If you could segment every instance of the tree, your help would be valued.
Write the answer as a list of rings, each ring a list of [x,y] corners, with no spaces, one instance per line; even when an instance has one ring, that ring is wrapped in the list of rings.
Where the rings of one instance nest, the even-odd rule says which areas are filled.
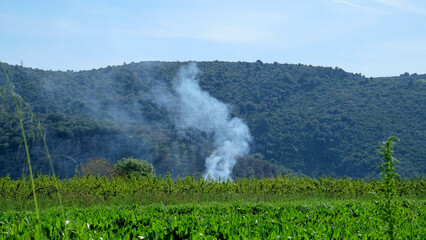
[[[124,176],[133,176],[137,177],[148,176],[155,176],[155,170],[152,164],[145,160],[138,159],[132,158],[134,157],[131,157],[127,158],[123,158],[117,162],[116,166],[115,164],[115,169],[118,174]]]

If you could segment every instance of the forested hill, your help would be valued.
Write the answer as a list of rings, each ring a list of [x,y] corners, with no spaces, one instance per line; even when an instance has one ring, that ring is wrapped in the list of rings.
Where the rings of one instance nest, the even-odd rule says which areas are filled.
[[[321,175],[359,177],[378,177],[381,158],[378,143],[384,141],[390,136],[395,136],[402,140],[395,145],[395,156],[400,162],[396,169],[403,177],[418,176],[426,173],[426,75],[406,74],[397,77],[369,78],[337,68],[287,64],[266,64],[259,61],[254,63],[213,61],[196,63],[201,72],[198,78],[201,88],[216,98],[230,105],[233,115],[242,119],[248,124],[253,138],[249,155],[239,160],[234,169],[234,177],[263,176],[297,173],[317,176]],[[169,86],[179,70],[187,62],[140,62],[86,71],[73,72],[47,71],[3,64],[17,94],[21,97],[26,113],[25,125],[30,141],[31,158],[36,172],[48,173],[49,169],[42,142],[36,127],[37,120],[47,132],[47,142],[55,167],[62,177],[71,176],[79,171],[78,166],[91,158],[105,158],[115,162],[121,158],[130,156],[147,160],[153,164],[158,174],[171,173],[172,177],[187,175],[201,175],[205,169],[204,160],[212,151],[212,136],[201,131],[176,129],[169,113],[155,105],[151,99],[157,88]],[[0,176],[20,177],[27,171],[25,155],[22,145],[22,137],[10,94],[6,89],[6,77],[3,70],[0,74],[1,97],[0,114]]]

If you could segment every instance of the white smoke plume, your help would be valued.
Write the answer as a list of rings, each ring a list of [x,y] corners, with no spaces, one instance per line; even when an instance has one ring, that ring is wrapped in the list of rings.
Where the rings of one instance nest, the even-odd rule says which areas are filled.
[[[165,108],[173,118],[178,129],[196,129],[213,135],[214,141],[214,149],[210,156],[205,160],[206,171],[203,177],[219,178],[223,180],[227,179],[231,179],[232,170],[236,163],[238,158],[248,154],[249,150],[249,144],[252,138],[248,126],[238,117],[230,118],[229,106],[211,96],[208,92],[202,90],[199,85],[196,77],[200,72],[195,63],[189,63],[188,65],[181,67],[176,78],[172,82],[172,90],[167,90],[165,86],[156,89],[154,93],[154,102],[161,107]]]

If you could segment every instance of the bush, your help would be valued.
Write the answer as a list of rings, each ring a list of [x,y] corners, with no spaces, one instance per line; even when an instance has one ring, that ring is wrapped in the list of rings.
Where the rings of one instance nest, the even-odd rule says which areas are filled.
[[[81,169],[81,173],[85,176],[89,175],[96,176],[96,175],[101,176],[105,176],[110,177],[114,176],[114,166],[111,162],[110,160],[102,158],[96,158],[92,159],[89,159],[86,164],[80,164]]]
[[[137,177],[148,176],[155,176],[155,171],[153,165],[148,162],[149,161],[138,159],[131,157],[128,158],[123,158],[117,162],[116,166],[115,164],[115,169],[118,174],[122,176],[133,176]]]

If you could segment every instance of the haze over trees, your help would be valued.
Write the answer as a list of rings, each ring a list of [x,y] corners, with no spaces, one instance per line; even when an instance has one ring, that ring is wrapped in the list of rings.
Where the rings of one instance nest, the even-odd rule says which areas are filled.
[[[258,177],[294,173],[317,176],[321,175],[359,177],[378,177],[380,156],[377,150],[378,143],[386,140],[388,136],[396,136],[401,140],[394,155],[400,162],[396,170],[402,177],[419,176],[426,172],[424,161],[426,157],[426,75],[405,73],[398,77],[368,78],[336,68],[288,64],[265,64],[260,61],[254,62],[197,62],[201,73],[198,77],[201,88],[231,107],[231,115],[240,118],[247,123],[253,137],[249,155],[240,159],[234,169],[234,177]],[[179,68],[188,63],[184,62],[140,62],[88,71],[73,72],[47,71],[3,64],[17,93],[22,99],[26,110],[25,126],[29,133],[31,158],[36,172],[48,173],[49,169],[43,146],[36,129],[37,120],[47,131],[46,140],[57,170],[62,177],[71,176],[79,172],[78,166],[92,158],[110,159],[114,162],[132,156],[152,163],[157,174],[166,175],[169,171],[172,177],[191,175],[199,176],[205,172],[204,160],[212,153],[214,137],[204,132],[191,129],[181,130],[174,125],[172,114],[157,106],[152,100],[158,89],[169,88]],[[10,95],[5,89],[5,74],[0,72],[1,95],[0,116],[0,175],[16,178],[27,172],[18,121]]]

